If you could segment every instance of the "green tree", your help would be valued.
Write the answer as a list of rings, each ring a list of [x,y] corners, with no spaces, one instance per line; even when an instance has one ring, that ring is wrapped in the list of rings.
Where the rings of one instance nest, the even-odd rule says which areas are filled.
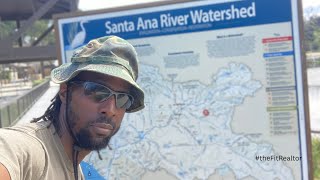
[[[319,28],[315,30],[313,34],[314,34],[314,41],[313,39],[314,46],[315,46],[319,47],[316,49],[319,50],[320,42],[320,28]]]
[[[31,42],[36,41],[39,36],[51,26],[51,21],[47,20],[38,20],[40,21],[36,21],[31,28],[29,28],[27,32],[26,32],[24,36],[29,36],[31,40]],[[55,38],[53,32],[52,32],[46,36],[41,42],[39,45],[51,45],[55,43]]]
[[[0,39],[2,39],[10,34],[15,30],[16,26],[15,22],[11,21],[0,21]]]
[[[314,179],[319,180],[320,178],[320,139],[316,138],[313,138],[312,141],[312,156],[314,175]]]
[[[24,42],[24,45],[28,46],[38,38],[41,34],[47,30],[50,25],[51,27],[52,22],[49,20],[38,20],[40,21],[36,21],[22,36],[23,41],[24,40],[26,36],[27,38],[25,39],[29,39],[30,42]],[[2,39],[8,36],[14,32],[16,28],[16,22],[14,21],[0,21],[0,39]],[[53,32],[51,32],[43,39],[39,45],[51,45],[55,43],[55,38]]]
[[[309,20],[305,20],[304,25],[304,29],[305,47],[307,51],[319,51],[320,49],[320,16],[312,16]]]

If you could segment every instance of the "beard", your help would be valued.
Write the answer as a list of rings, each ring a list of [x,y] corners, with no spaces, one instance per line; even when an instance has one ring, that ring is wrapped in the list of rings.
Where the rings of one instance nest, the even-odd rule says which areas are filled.
[[[80,131],[75,134],[75,135],[79,142],[79,146],[87,150],[99,150],[103,149],[107,147],[112,136],[113,135],[111,135],[107,137],[101,138],[95,137],[97,138],[92,137],[90,131],[87,129],[89,128],[81,128]]]
[[[101,116],[98,118],[94,120],[88,121],[88,122],[85,126],[80,128],[76,133],[74,129],[74,128],[80,118],[79,117],[72,109],[71,104],[69,107],[68,118],[71,128],[78,142],[78,146],[84,149],[92,151],[93,150],[99,150],[103,149],[107,147],[111,138],[119,129],[115,129],[115,125],[110,118],[104,117],[106,116]],[[100,123],[105,123],[110,124],[113,128],[114,129],[113,133],[106,137],[97,137],[93,135],[89,129],[91,124],[95,122]]]

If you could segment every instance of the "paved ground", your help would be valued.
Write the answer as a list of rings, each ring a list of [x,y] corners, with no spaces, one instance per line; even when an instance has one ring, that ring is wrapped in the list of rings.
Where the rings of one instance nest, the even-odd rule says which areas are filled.
[[[27,92],[31,89],[32,89],[32,82],[30,81],[26,82],[20,81],[16,81],[18,82],[13,82],[6,84],[0,84],[0,104],[2,105],[8,103],[13,99]]]
[[[309,97],[309,104],[311,123],[311,129],[314,130],[320,131],[320,108],[319,110],[320,104],[320,68],[310,68],[312,69],[308,69],[308,75],[309,93],[308,91]]]

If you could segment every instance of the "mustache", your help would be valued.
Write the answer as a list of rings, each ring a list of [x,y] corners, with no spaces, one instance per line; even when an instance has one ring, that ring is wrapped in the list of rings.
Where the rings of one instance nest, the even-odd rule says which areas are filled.
[[[103,123],[110,124],[113,128],[114,130],[116,126],[115,124],[112,120],[111,118],[107,118],[106,116],[101,116],[99,117],[95,120],[94,121],[89,123],[89,125],[96,123]]]

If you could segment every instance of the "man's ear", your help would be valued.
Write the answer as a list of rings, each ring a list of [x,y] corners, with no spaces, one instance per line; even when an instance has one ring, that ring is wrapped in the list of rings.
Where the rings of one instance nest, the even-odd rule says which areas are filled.
[[[67,91],[67,84],[66,83],[62,83],[61,85],[60,83],[59,96],[61,101],[64,105],[66,103]]]

